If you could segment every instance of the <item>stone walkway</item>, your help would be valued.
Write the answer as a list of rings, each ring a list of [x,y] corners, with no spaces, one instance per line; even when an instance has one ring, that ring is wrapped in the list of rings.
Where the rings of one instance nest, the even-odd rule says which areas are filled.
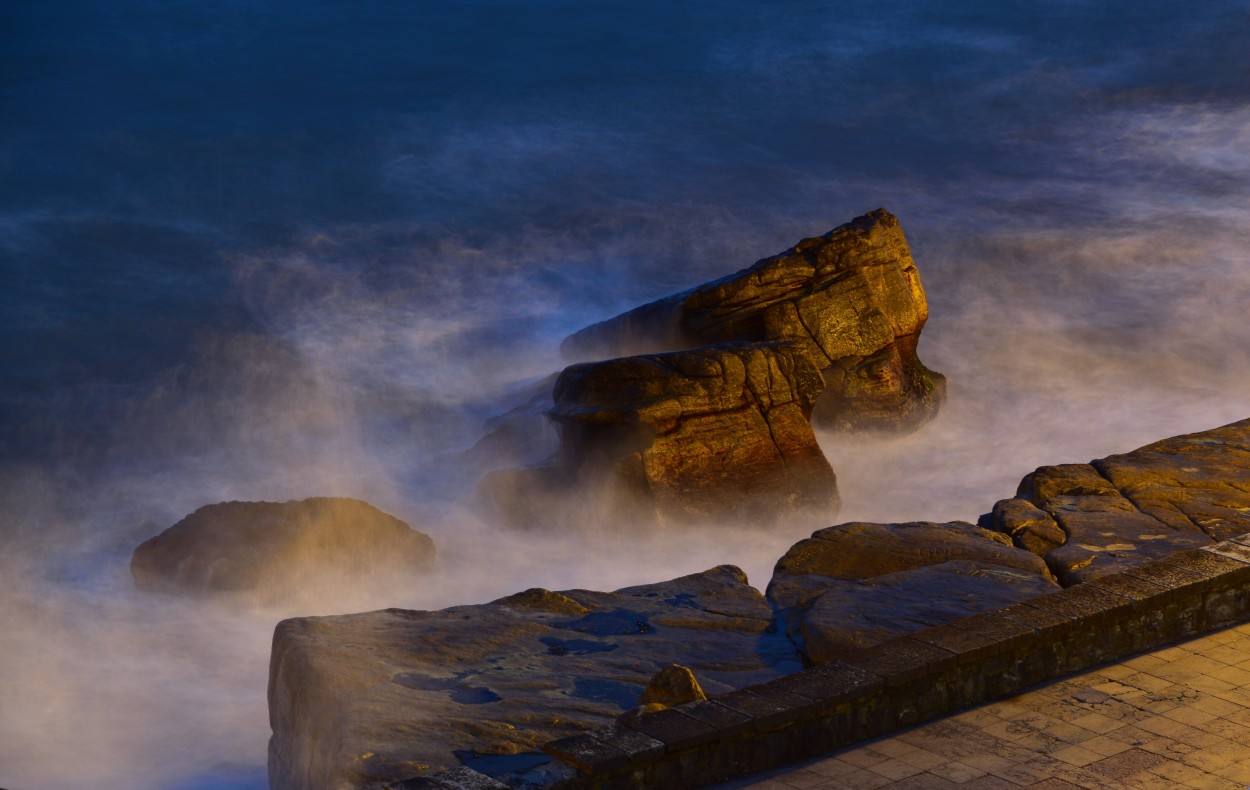
[[[1250,786],[1250,624],[1246,624],[1043,686],[1015,697],[988,704],[815,760],[719,786],[721,790],[852,790],[863,788],[906,790],[1038,788],[1048,790],[1128,788],[1167,790],[1182,788],[1245,790]]]

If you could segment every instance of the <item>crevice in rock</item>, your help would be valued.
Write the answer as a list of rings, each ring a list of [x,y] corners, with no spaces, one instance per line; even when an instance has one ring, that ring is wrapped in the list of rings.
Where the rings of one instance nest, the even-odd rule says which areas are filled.
[[[1088,464],[1096,473],[1109,482],[1122,499],[1130,503],[1136,511],[1151,518],[1160,524],[1164,528],[1173,532],[1178,531],[1166,522],[1154,515],[1145,511],[1127,494],[1116,484],[1105,467],[1105,463],[1104,459],[1096,459]],[[1204,530],[1199,530],[1206,534]]]

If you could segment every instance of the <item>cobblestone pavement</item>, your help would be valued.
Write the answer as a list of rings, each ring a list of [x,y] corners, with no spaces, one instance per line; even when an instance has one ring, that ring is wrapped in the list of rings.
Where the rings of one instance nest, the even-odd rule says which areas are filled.
[[[1049,790],[1108,788],[1246,790],[1250,785],[1250,623],[1042,686],[1017,696],[969,710],[786,769],[771,771],[720,786],[720,790],[758,790],[890,788],[894,790],[989,789],[1028,787]]]

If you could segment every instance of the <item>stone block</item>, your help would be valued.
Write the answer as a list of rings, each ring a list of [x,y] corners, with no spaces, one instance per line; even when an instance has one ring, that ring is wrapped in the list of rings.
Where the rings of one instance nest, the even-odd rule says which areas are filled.
[[[622,726],[636,730],[664,744],[667,751],[686,748],[711,741],[718,737],[717,729],[708,724],[686,715],[674,708],[670,708],[625,721]]]
[[[433,778],[439,788],[446,790],[508,790],[508,786],[488,776],[464,766],[437,774]]]
[[[1200,549],[1177,553],[1163,560],[1166,564],[1191,572],[1199,574],[1209,579],[1214,579],[1231,574],[1237,575],[1239,581],[1250,580],[1250,564],[1205,550]]]
[[[825,664],[766,683],[754,688],[775,689],[807,699],[811,704],[805,708],[805,713],[817,713],[841,704],[851,703],[882,688],[883,680],[877,675],[840,661]]]
[[[756,731],[763,732],[779,729],[792,723],[796,717],[796,712],[801,711],[811,705],[809,700],[777,689],[763,690],[758,687],[752,687],[717,697],[716,702],[750,717]]]
[[[1235,539],[1233,540],[1225,541],[1200,549],[1205,551],[1250,564],[1250,545],[1239,540]]]
[[[617,725],[611,726],[595,730],[590,733],[594,738],[627,754],[630,762],[636,764],[645,762],[661,755],[665,750],[665,744],[637,730]]]
[[[958,656],[958,664],[963,665],[975,663],[995,654],[999,649],[998,643],[988,637],[950,625],[941,625],[922,630],[912,635],[913,639],[950,651]]]
[[[908,684],[927,676],[929,667],[928,662],[918,656],[899,653],[880,645],[875,647],[860,651],[843,658],[842,663],[879,676],[886,687],[893,687]]]
[[[752,721],[750,717],[743,713],[725,706],[713,700],[700,700],[683,704],[676,707],[682,713],[715,728],[721,738],[732,737],[748,732],[752,729]]]
[[[618,747],[602,741],[589,734],[583,734],[559,739],[542,745],[543,750],[554,757],[577,768],[584,773],[592,775],[605,772],[628,764],[630,755]]]

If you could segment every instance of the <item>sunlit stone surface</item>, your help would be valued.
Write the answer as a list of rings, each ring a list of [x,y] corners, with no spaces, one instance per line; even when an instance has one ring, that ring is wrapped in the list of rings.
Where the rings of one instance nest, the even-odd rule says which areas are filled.
[[[801,348],[825,375],[825,391],[815,411],[818,423],[845,429],[912,430],[933,417],[945,393],[945,377],[926,368],[915,353],[919,335],[928,317],[927,301],[898,218],[880,208],[820,236],[802,240],[788,251],[762,260],[734,274],[635,309],[574,334],[563,343],[564,354],[580,359],[610,357],[687,348],[725,341],[789,341]]]
[[[498,519],[519,526],[545,526],[550,520],[552,501],[558,506],[565,497],[603,496],[617,520],[653,523],[730,519],[764,525],[804,516],[831,521],[839,507],[835,474],[818,446],[809,419],[824,380],[807,356],[790,343],[727,343],[686,351],[630,357],[571,366],[558,377],[551,414],[561,433],[561,452],[549,466],[499,472],[487,478],[482,492],[494,502]]]
[[[1067,539],[1044,553],[1048,563],[1064,585],[1122,570],[1183,549],[1199,547],[1250,531],[1250,420],[1243,420],[1216,429],[1165,439],[1121,455],[1114,455],[1088,463],[1041,467],[1023,479],[1016,496],[1051,516]],[[1017,544],[1026,546],[1020,506],[998,507],[991,519],[996,527],[1016,536]]]

